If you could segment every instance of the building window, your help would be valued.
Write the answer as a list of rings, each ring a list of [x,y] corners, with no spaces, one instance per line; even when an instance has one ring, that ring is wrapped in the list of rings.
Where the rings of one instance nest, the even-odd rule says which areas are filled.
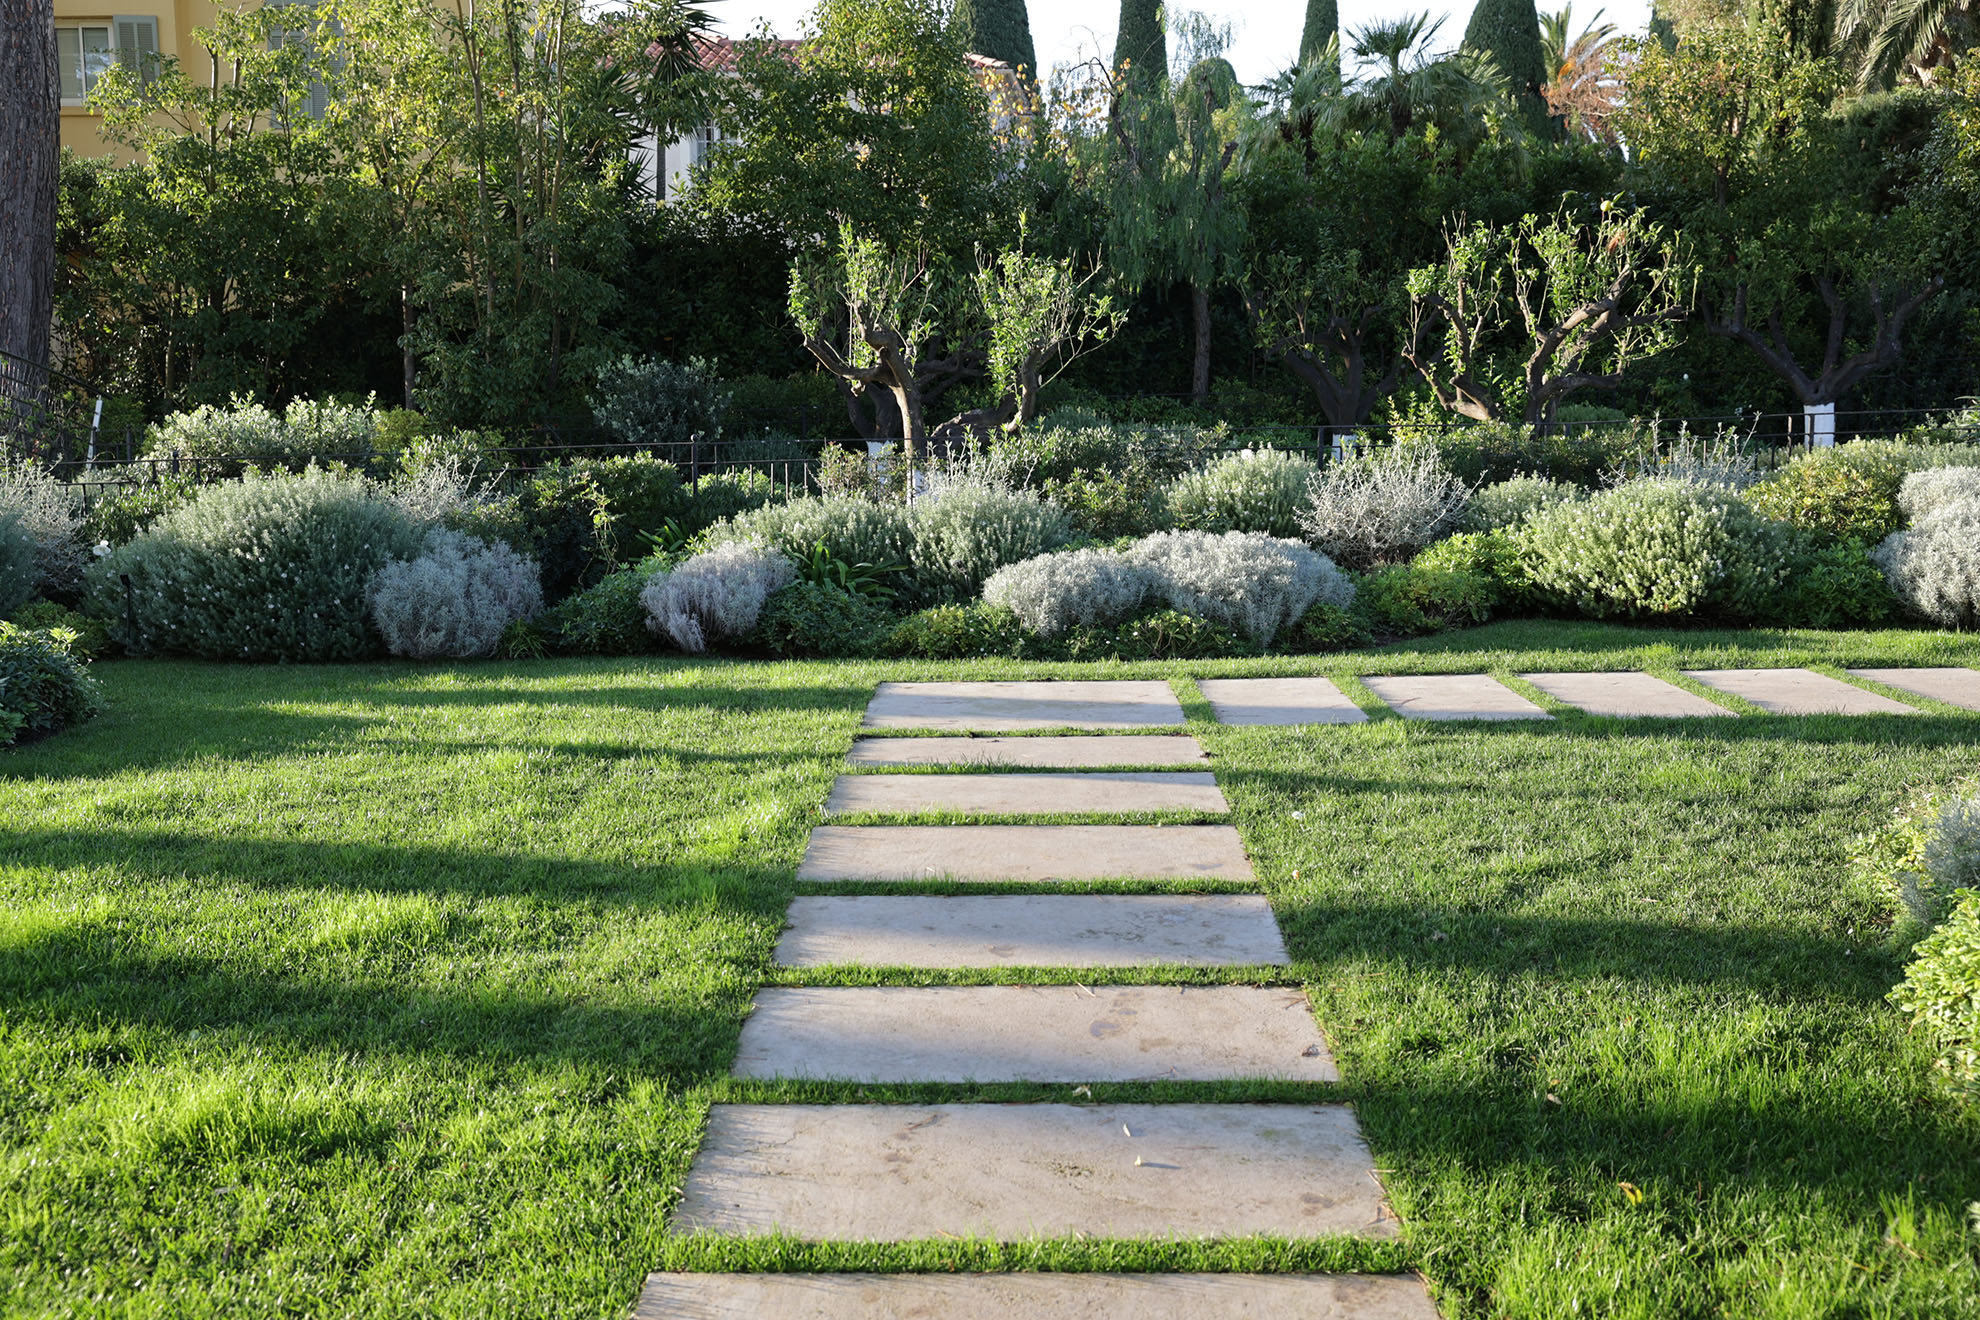
[[[122,17],[104,25],[58,26],[55,30],[61,101],[66,105],[80,106],[86,103],[103,76],[114,64],[129,68],[146,82],[156,75],[158,54],[157,19],[153,17]]]
[[[708,159],[724,139],[720,126],[712,122],[704,124],[696,130],[693,136],[690,159],[690,164],[698,164]]]

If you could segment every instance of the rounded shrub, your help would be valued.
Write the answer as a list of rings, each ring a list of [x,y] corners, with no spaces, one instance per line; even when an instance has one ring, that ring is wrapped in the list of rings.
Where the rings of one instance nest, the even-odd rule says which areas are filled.
[[[848,657],[875,654],[894,623],[894,615],[869,597],[832,585],[799,580],[773,593],[765,602],[755,633],[756,640],[775,655],[791,657]]]
[[[1879,545],[1873,556],[1897,597],[1919,616],[1947,627],[1965,628],[1980,625],[1980,499],[1971,499],[1939,507],[1905,531],[1894,533]]]
[[[1411,561],[1412,566],[1426,570],[1464,573],[1484,579],[1490,585],[1492,610],[1529,610],[1536,604],[1536,593],[1517,537],[1510,528],[1493,531],[1457,533],[1428,547]]]
[[[607,363],[600,369],[590,402],[595,423],[619,442],[631,446],[686,445],[697,437],[705,441],[719,438],[732,399],[710,362],[696,357],[680,363],[628,356]]]
[[[753,540],[796,559],[806,557],[821,541],[833,557],[850,565],[902,565],[911,562],[915,533],[908,512],[900,506],[876,503],[854,497],[807,497],[780,504],[772,504],[737,515],[727,525],[728,534],[739,540]]]
[[[1172,609],[1159,609],[1110,627],[1076,628],[1063,638],[1063,654],[1070,660],[1113,658],[1124,660],[1203,659],[1255,654],[1258,648],[1231,627]]]
[[[102,707],[101,693],[82,660],[52,634],[0,623],[0,745],[43,737],[93,717]]]
[[[373,578],[368,592],[374,619],[390,655],[412,659],[479,658],[494,654],[511,622],[533,617],[543,608],[538,566],[500,542],[489,542],[440,529],[429,534],[418,557],[385,565]]]
[[[1245,531],[1286,538],[1299,536],[1301,511],[1306,507],[1308,486],[1320,469],[1310,460],[1281,450],[1246,450],[1222,456],[1179,477],[1167,490],[1165,500],[1170,523],[1178,529],[1212,532]]]
[[[1329,464],[1310,483],[1307,502],[1298,519],[1309,541],[1338,563],[1355,570],[1407,558],[1456,525],[1469,499],[1469,488],[1444,467],[1434,446],[1423,443],[1400,443],[1374,454]]]
[[[254,475],[206,488],[193,501],[161,517],[148,531],[99,562],[89,574],[90,612],[113,621],[113,636],[129,650],[177,653],[216,659],[299,661],[349,660],[376,654],[379,642],[370,620],[367,589],[374,574],[388,563],[417,555],[426,530],[360,478],[311,468],[300,474]]]
[[[9,613],[26,602],[33,594],[39,579],[35,541],[19,517],[9,510],[0,510],[0,614]]]
[[[6,622],[19,629],[44,633],[57,638],[69,653],[83,660],[93,660],[110,653],[112,646],[108,628],[102,620],[50,601],[42,600],[15,609],[7,613]]]
[[[1944,924],[1917,945],[1905,978],[1889,995],[1890,1002],[1913,1019],[1915,1025],[1929,1036],[1939,1050],[1938,1065],[1955,1087],[1970,1097],[1980,1098],[1980,893],[1969,889],[1960,896]]]
[[[153,472],[143,483],[98,487],[93,492],[79,532],[84,545],[121,546],[149,528],[159,517],[191,501],[202,487],[189,475]]]
[[[1763,621],[1797,627],[1834,628],[1874,625],[1888,620],[1900,606],[1868,546],[1854,538],[1836,540],[1825,534],[1799,531],[1789,542],[1788,567],[1779,586],[1757,613]]]
[[[1363,576],[1357,584],[1354,609],[1374,635],[1392,638],[1413,637],[1489,621],[1498,594],[1495,585],[1485,574],[1465,569],[1424,566],[1420,560],[1407,565],[1392,565]]]
[[[959,482],[915,501],[908,512],[913,535],[912,561],[918,574],[929,585],[961,595],[974,595],[988,577],[1001,568],[1054,550],[1069,540],[1073,532],[1065,514],[1030,491],[1009,491],[976,482]]]
[[[1980,467],[1959,466],[1921,470],[1905,475],[1897,497],[1897,503],[1906,521],[1916,524],[1955,504],[1980,500]]]
[[[1127,621],[1143,610],[1155,586],[1148,567],[1114,551],[1082,549],[1035,557],[1001,569],[984,585],[984,601],[1009,610],[1033,633],[1051,638],[1076,627],[1105,628]]]
[[[1798,455],[1786,467],[1747,489],[1744,496],[1757,513],[1769,519],[1838,537],[1856,537],[1875,542],[1896,529],[1900,521],[1896,498],[1905,470],[1892,455],[1879,452],[1861,453],[1856,445],[1845,445]]]
[[[1465,531],[1485,532],[1514,527],[1532,515],[1561,504],[1574,502],[1586,497],[1586,491],[1573,484],[1544,477],[1527,475],[1493,483],[1480,488],[1473,493],[1459,522]]]
[[[68,598],[79,592],[90,555],[82,534],[83,518],[75,493],[57,481],[52,470],[34,463],[0,463],[0,518],[11,517],[26,534],[33,547],[33,567],[29,575],[29,591]]]
[[[1330,559],[1297,542],[1250,533],[1165,532],[1149,536],[1126,552],[1128,559],[1150,572],[1154,596],[1170,608],[1230,628],[1262,648],[1317,603],[1348,605],[1354,597],[1354,586]]]
[[[655,556],[611,573],[592,586],[572,596],[538,617],[537,623],[549,647],[563,653],[578,655],[631,655],[652,649],[654,641],[640,597],[652,577],[670,566],[664,557]]]
[[[252,468],[299,468],[320,459],[362,464],[372,456],[378,422],[372,401],[356,404],[296,399],[279,415],[246,395],[234,395],[226,406],[207,405],[173,414],[149,429],[145,458],[189,462],[196,474],[207,478],[231,476]]]
[[[741,640],[755,630],[767,599],[795,580],[795,567],[786,556],[756,543],[729,541],[698,554],[671,571],[655,574],[641,592],[640,600],[648,615],[648,629],[673,641],[682,651],[704,653],[713,642]]]
[[[1544,594],[1591,617],[1678,618],[1706,612],[1748,618],[1760,614],[1788,567],[1786,539],[1779,527],[1763,521],[1731,491],[1664,477],[1629,482],[1579,503],[1558,506],[1533,517],[1516,534],[1534,585]]]

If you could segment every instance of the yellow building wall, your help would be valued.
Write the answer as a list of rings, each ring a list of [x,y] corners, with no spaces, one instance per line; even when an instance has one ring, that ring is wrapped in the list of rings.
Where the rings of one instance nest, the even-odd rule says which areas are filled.
[[[108,26],[118,17],[146,16],[157,19],[159,54],[177,59],[189,77],[197,83],[207,83],[213,75],[211,54],[191,37],[194,29],[211,27],[216,17],[216,4],[207,0],[54,0],[55,26],[97,25]],[[82,156],[126,158],[129,154],[121,145],[106,140],[101,133],[101,116],[88,107],[63,105],[60,112],[60,144]]]

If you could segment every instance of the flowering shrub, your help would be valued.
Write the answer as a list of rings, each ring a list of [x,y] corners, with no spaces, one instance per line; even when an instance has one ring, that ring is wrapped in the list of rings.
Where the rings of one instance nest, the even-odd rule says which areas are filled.
[[[1349,568],[1362,568],[1411,556],[1454,525],[1462,514],[1470,494],[1465,484],[1444,468],[1435,447],[1426,443],[1400,443],[1373,455],[1334,463],[1321,470],[1310,484],[1307,503],[1298,520],[1310,541],[1332,559]]]
[[[704,653],[712,641],[741,639],[755,629],[768,597],[795,580],[795,569],[789,558],[757,544],[729,540],[691,558],[672,571],[654,574],[639,596],[648,615],[648,629],[673,641],[683,652]]]
[[[1165,532],[1146,538],[1127,551],[1127,558],[1151,572],[1154,595],[1175,610],[1231,628],[1262,648],[1316,603],[1346,605],[1353,600],[1354,586],[1330,559],[1297,542],[1248,533]]]
[[[1534,517],[1516,532],[1532,581],[1541,592],[1592,617],[1676,618],[1707,611],[1746,618],[1759,614],[1788,567],[1786,538],[1779,528],[1762,520],[1734,494],[1715,487],[1664,478],[1648,478],[1602,492],[1585,502],[1557,506]]]
[[[41,632],[0,623],[0,745],[44,736],[93,717],[102,707],[100,691],[81,660],[65,645],[68,635],[58,631]]]
[[[986,584],[983,595],[987,603],[1010,610],[1032,632],[1043,637],[1055,637],[1074,627],[1104,627],[1122,623],[1142,611],[1156,585],[1148,567],[1113,551],[1083,549],[1036,557],[1001,569]]]
[[[913,535],[912,560],[916,569],[928,583],[961,594],[973,594],[991,574],[1005,566],[1049,552],[1069,540],[1072,528],[1064,514],[1032,492],[1005,490],[979,482],[967,481],[949,485],[913,503],[909,515]]]
[[[500,542],[491,543],[445,530],[430,532],[418,557],[385,565],[374,575],[368,592],[375,622],[390,654],[411,659],[475,658],[493,655],[510,623],[535,616],[543,607],[538,567]]]
[[[1586,498],[1586,492],[1576,485],[1539,476],[1522,476],[1481,487],[1473,493],[1461,519],[1461,527],[1470,532],[1485,532],[1514,527],[1532,515],[1560,504],[1574,502]]]
[[[915,537],[908,511],[896,505],[872,503],[858,497],[806,497],[745,512],[729,520],[727,531],[735,539],[754,540],[797,559],[807,554],[821,541],[834,557],[849,564],[905,564],[911,560]]]
[[[1178,528],[1211,532],[1248,531],[1279,537],[1296,537],[1300,530],[1299,516],[1306,504],[1308,486],[1319,470],[1312,461],[1286,452],[1269,449],[1228,454],[1183,475],[1167,489],[1166,506],[1171,524]]]
[[[0,464],[0,519],[13,518],[33,546],[33,567],[28,585],[30,595],[37,591],[66,597],[77,591],[90,556],[82,536],[82,516],[73,494],[57,482],[50,471],[32,463]],[[0,596],[7,588],[0,585]]]
[[[1916,614],[1947,627],[1970,627],[1980,624],[1980,497],[1956,502],[1935,508],[1906,531],[1894,533],[1872,555],[1895,593]]]
[[[127,650],[181,653],[213,659],[307,661],[356,659],[377,652],[365,590],[383,565],[418,554],[425,530],[362,479],[312,468],[300,474],[255,475],[206,488],[192,502],[161,517],[148,531],[95,565],[88,574],[91,613],[114,621],[113,634]]]

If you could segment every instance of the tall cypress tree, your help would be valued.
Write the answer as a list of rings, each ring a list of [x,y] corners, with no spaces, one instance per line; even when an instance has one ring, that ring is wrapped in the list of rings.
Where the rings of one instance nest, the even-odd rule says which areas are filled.
[[[1131,80],[1143,88],[1166,86],[1168,56],[1159,0],[1122,0],[1113,65],[1117,70],[1123,62],[1129,62]]]
[[[1304,25],[1299,50],[1299,63],[1304,67],[1319,56],[1330,40],[1339,36],[1338,0],[1308,0]],[[1338,52],[1336,57],[1338,69]]]
[[[1507,80],[1517,102],[1534,130],[1546,134],[1553,132],[1543,93],[1548,76],[1539,27],[1535,0],[1479,0],[1466,29],[1464,45],[1492,57]]]
[[[1034,80],[1039,76],[1032,33],[1025,0],[955,0],[952,23],[968,51],[1004,61],[1015,68],[1025,69]]]

